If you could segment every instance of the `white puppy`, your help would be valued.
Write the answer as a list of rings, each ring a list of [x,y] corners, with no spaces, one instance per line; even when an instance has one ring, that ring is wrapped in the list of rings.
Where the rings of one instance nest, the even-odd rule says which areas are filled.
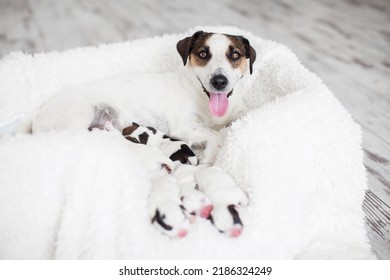
[[[232,237],[236,237],[240,235],[243,228],[243,224],[238,213],[238,207],[245,206],[248,204],[248,198],[240,187],[239,189],[234,181],[234,180],[219,167],[214,166],[203,168],[195,172],[195,177],[201,191],[209,198],[213,205],[213,209],[211,213],[211,220],[220,231]]]

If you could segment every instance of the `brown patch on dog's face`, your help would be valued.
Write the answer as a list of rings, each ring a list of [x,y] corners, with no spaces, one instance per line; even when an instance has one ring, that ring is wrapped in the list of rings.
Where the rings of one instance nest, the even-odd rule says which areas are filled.
[[[248,40],[242,36],[238,36],[230,35],[226,34],[226,35],[232,43],[229,47],[227,54],[227,56],[231,62],[232,66],[235,68],[240,68],[241,71],[244,72],[246,68],[246,59],[250,58],[249,59],[250,65],[250,74],[252,74],[252,65],[256,58],[256,52],[250,44]]]
[[[184,38],[177,43],[176,47],[183,61],[184,66],[186,65],[187,61],[188,60],[191,53],[196,46],[204,45],[204,43],[207,39],[209,37],[213,34],[211,33],[200,31],[196,31],[192,36]]]
[[[246,59],[246,49],[243,41],[241,36],[226,35],[229,39],[231,42],[226,53],[226,55],[229,61],[233,68],[239,68],[243,74],[245,72],[247,64]]]
[[[194,40],[193,44],[190,50],[189,58],[189,62],[191,66],[195,66],[204,67],[212,57],[209,46],[206,43],[209,38],[212,34],[212,33],[203,32],[196,40]]]

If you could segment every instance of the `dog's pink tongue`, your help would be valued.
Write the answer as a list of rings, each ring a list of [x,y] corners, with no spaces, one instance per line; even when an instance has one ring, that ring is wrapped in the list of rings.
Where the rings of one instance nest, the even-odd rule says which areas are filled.
[[[220,117],[225,115],[228,109],[229,103],[228,99],[226,94],[222,93],[214,93],[210,92],[209,105],[210,110],[213,115],[217,117]]]

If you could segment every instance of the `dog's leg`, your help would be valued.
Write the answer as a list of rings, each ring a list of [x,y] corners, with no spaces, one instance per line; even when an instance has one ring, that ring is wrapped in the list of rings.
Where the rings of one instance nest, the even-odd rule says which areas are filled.
[[[196,171],[195,177],[201,191],[203,191],[211,201],[213,205],[213,209],[211,213],[211,220],[218,230],[232,237],[236,237],[240,235],[243,229],[243,225],[238,212],[238,208],[241,206],[246,206],[248,203],[248,198],[242,190],[242,189],[237,186],[233,179],[220,168],[215,166],[206,168]]]
[[[152,183],[152,189],[149,198],[149,203],[148,208],[152,223],[156,226],[158,230],[171,237],[186,237],[190,224],[190,223],[185,214],[183,206],[181,205],[180,196],[180,190],[175,177],[168,175],[158,175],[153,178]]]

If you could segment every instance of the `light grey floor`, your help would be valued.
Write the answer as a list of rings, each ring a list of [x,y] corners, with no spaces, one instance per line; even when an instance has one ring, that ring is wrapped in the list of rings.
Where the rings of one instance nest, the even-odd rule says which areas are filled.
[[[44,51],[63,50],[74,47],[121,41],[167,33],[182,32],[196,25],[233,25],[250,31],[256,35],[283,43],[291,48],[308,68],[320,76],[361,126],[363,130],[365,158],[369,186],[375,201],[386,212],[377,224],[380,229],[370,225],[373,230],[370,234],[374,246],[380,257],[390,259],[390,216],[388,216],[390,201],[390,8],[390,0],[326,0],[322,1],[304,0],[289,1],[285,0],[264,1],[258,0],[222,0],[218,1],[204,0],[172,0],[168,1],[156,0],[102,0],[98,1],[80,0],[0,0],[0,58],[12,51],[20,50],[31,53]]]

